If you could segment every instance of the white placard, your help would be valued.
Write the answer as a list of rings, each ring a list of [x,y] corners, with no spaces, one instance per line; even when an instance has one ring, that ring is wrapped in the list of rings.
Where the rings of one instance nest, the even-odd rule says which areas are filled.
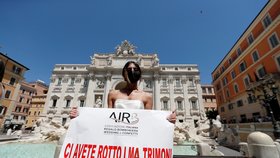
[[[170,123],[166,118],[171,112],[164,111],[150,110],[120,109],[92,108],[85,107],[80,109],[79,116],[71,121],[60,154],[59,158],[172,158],[173,148],[173,138],[174,124]]]

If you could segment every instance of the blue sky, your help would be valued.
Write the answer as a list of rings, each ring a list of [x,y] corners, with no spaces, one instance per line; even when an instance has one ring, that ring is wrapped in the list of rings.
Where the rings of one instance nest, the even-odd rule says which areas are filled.
[[[0,0],[0,51],[29,68],[25,75],[26,81],[35,81],[38,79],[42,80],[49,84],[52,70],[55,64],[90,64],[90,57],[94,52],[105,53],[113,52],[116,46],[125,40],[130,41],[133,45],[137,46],[136,53],[157,53],[161,64],[198,64],[201,74],[201,84],[210,84],[212,80],[211,73],[257,15],[267,2],[267,0],[149,0],[47,0]]]

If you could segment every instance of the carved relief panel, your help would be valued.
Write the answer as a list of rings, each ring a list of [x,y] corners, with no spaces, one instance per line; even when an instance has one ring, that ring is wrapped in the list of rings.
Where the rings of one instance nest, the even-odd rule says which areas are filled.
[[[105,85],[105,81],[101,79],[97,79],[96,82],[96,87],[99,89],[104,89]]]

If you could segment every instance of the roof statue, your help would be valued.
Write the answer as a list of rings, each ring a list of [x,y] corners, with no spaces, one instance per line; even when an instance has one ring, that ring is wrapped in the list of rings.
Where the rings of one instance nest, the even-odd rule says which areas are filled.
[[[155,54],[153,58],[154,59],[153,64],[153,66],[159,66],[159,60],[157,56],[157,54]]]
[[[135,49],[137,48],[133,45],[128,42],[130,41],[125,40],[125,42],[124,40],[120,46],[119,44],[116,48],[116,54],[117,56],[122,55],[124,56],[129,55],[134,55],[135,53]]]

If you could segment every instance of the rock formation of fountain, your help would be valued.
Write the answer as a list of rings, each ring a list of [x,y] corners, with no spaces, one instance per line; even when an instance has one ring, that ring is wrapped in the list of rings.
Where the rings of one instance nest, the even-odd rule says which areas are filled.
[[[209,135],[210,124],[208,119],[202,119],[204,120],[199,120],[196,124],[197,127],[193,128],[192,127],[190,123],[185,122],[179,123],[181,122],[176,122],[175,126],[174,135],[173,139],[175,144],[182,144],[187,141],[188,142],[195,142],[197,143],[202,142],[201,138],[204,137],[208,137]]]
[[[36,125],[33,126],[34,130],[31,132],[33,135],[27,139],[26,139],[23,141],[30,142],[44,142],[57,141],[59,140],[61,136],[65,134],[68,128],[69,124],[65,124],[64,127],[60,122],[52,120],[46,120],[42,118],[41,118],[36,121]]]
[[[196,127],[194,127],[189,123],[185,122],[181,123],[180,122],[176,122],[174,131],[174,135],[173,139],[176,146],[178,145],[185,146],[196,146],[196,150],[198,155],[203,156],[222,156],[224,155],[220,151],[216,150],[215,146],[216,142],[212,140],[211,140],[209,144],[203,141],[209,139],[210,133],[215,131],[218,132],[219,133],[221,125],[221,122],[217,118],[214,122],[215,125],[211,130],[215,130],[210,132],[210,122],[208,119],[204,118],[196,122]]]

